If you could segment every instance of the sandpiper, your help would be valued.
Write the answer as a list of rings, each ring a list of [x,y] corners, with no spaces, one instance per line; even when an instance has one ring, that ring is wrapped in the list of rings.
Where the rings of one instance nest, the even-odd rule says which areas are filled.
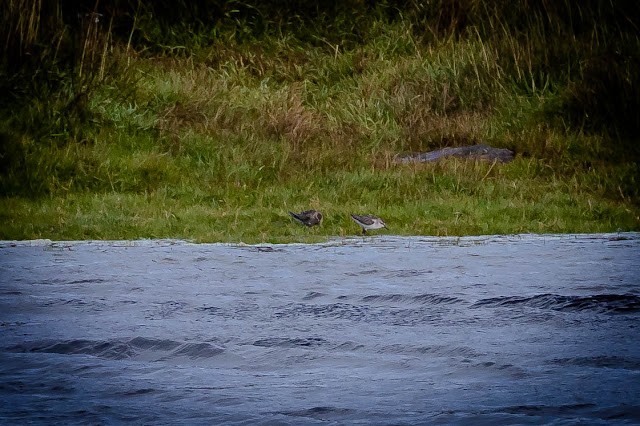
[[[385,223],[381,218],[371,215],[359,215],[351,214],[352,219],[360,226],[362,227],[362,234],[365,235],[367,230],[384,228],[388,229]]]
[[[308,210],[298,213],[288,212],[296,221],[302,224],[308,226],[306,227],[311,227],[320,224],[323,218],[323,216],[321,212],[314,210]]]

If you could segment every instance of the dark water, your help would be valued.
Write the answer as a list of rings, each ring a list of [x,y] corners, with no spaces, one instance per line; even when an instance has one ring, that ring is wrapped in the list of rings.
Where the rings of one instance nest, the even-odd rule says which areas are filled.
[[[0,423],[284,424],[617,424],[640,424],[640,234],[608,235],[482,237],[457,239],[380,237],[337,241],[322,245],[249,246],[197,245],[170,241],[0,244]]]

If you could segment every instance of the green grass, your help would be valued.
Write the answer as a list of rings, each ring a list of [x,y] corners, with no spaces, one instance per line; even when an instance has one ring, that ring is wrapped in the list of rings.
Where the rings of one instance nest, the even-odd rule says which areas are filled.
[[[93,239],[182,238],[196,241],[251,242],[317,242],[336,236],[357,235],[360,229],[349,218],[350,212],[375,213],[385,218],[393,235],[466,235],[528,233],[607,232],[638,229],[638,210],[618,201],[611,200],[594,190],[589,179],[580,182],[578,175],[569,180],[552,175],[538,176],[537,168],[543,167],[537,160],[519,158],[511,164],[492,167],[488,164],[455,160],[437,165],[399,166],[382,171],[367,169],[305,178],[302,174],[293,180],[256,183],[246,187],[239,182],[227,182],[224,188],[199,186],[193,181],[161,186],[149,192],[106,192],[71,191],[65,194],[31,200],[14,197],[5,199],[0,212],[3,239],[49,238],[54,240]],[[321,209],[326,215],[322,226],[310,229],[299,226],[289,218],[287,211],[311,208]]]
[[[115,42],[107,58],[100,56],[98,70],[112,70],[103,78],[80,86],[72,85],[27,101],[18,112],[3,109],[0,124],[0,166],[0,239],[109,239],[178,238],[204,242],[313,242],[360,233],[349,213],[370,213],[382,216],[391,230],[378,232],[402,235],[455,235],[640,231],[640,199],[638,189],[637,143],[614,131],[595,131],[570,123],[554,112],[570,95],[567,83],[554,72],[534,71],[526,56],[533,47],[506,33],[499,40],[483,37],[476,30],[434,41],[421,40],[409,20],[374,20],[361,41],[342,46],[330,38],[308,43],[286,32],[235,42],[228,38],[206,42],[182,55],[135,56]],[[433,164],[398,165],[393,162],[394,155],[481,142],[514,150],[517,158],[507,165],[449,158]],[[321,227],[306,229],[288,218],[288,210],[320,209],[326,216]],[[504,52],[513,54],[514,62],[505,65]]]

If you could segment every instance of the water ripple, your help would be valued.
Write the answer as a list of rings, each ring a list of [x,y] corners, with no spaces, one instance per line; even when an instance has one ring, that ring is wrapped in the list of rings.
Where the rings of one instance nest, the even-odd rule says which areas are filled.
[[[567,296],[555,294],[541,294],[529,297],[511,296],[507,296],[483,299],[479,300],[470,307],[475,308],[480,308],[489,307],[493,308],[502,307],[523,307],[554,310],[566,312],[577,311],[589,311],[601,313],[633,313],[640,312],[640,296],[629,294],[605,294],[586,296]]]
[[[633,424],[640,423],[640,346],[638,342],[640,295],[637,276],[640,269],[640,234],[588,236],[496,236],[454,238],[381,236],[340,240],[318,245],[268,245],[250,246],[157,241],[122,242],[0,243],[0,422],[16,424],[153,424],[174,423],[197,424]]]
[[[378,295],[371,295],[363,297],[361,301],[368,303],[382,303],[391,302],[399,304],[419,304],[430,305],[453,304],[465,303],[465,301],[456,297],[433,294],[420,294],[416,295],[394,294],[382,294]]]
[[[582,357],[560,358],[553,360],[552,363],[560,365],[569,366],[589,367],[602,368],[623,369],[627,370],[640,371],[640,359],[634,358],[628,358],[617,356],[596,356],[592,357]]]
[[[147,358],[151,357],[157,360],[166,360],[178,357],[187,357],[193,359],[214,357],[224,352],[224,348],[208,343],[187,343],[164,339],[150,339],[142,337],[138,337],[128,340],[110,340],[98,341],[82,339],[59,341],[43,341],[22,343],[5,348],[7,352],[22,353],[51,353],[67,355],[90,355],[100,358],[116,360]]]
[[[281,347],[286,348],[301,347],[305,347],[309,348],[323,345],[327,343],[325,339],[319,338],[310,338],[272,338],[262,339],[258,340],[253,343],[254,346],[269,347]]]

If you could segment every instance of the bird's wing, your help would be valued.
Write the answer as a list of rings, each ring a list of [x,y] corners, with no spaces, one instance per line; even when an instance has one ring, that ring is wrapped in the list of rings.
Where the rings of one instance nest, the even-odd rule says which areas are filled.
[[[356,215],[352,214],[352,217],[358,221],[366,225],[370,225],[374,223],[374,221],[371,216],[367,215]]]
[[[290,215],[296,220],[302,223],[303,223],[304,219],[305,218],[301,215],[303,214],[298,214],[293,212],[289,212]]]

